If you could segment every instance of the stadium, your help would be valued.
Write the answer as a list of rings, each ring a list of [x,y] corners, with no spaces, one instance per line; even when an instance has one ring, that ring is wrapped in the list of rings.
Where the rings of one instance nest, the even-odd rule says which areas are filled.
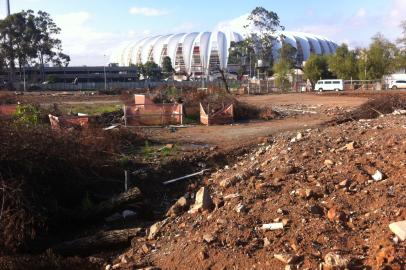
[[[215,32],[199,32],[162,35],[145,38],[141,40],[121,46],[111,56],[110,62],[124,67],[152,61],[161,66],[164,57],[169,56],[172,62],[172,65],[177,73],[186,74],[194,76],[205,75],[209,74],[218,67],[224,70],[229,68],[228,62],[229,50],[231,42],[236,42],[244,40],[244,36],[238,32],[232,31],[217,31]],[[274,59],[278,59],[278,52],[284,42],[293,46],[296,50],[297,63],[301,63],[309,58],[311,54],[326,55],[334,53],[338,45],[334,42],[324,37],[307,33],[282,31],[275,34],[274,49],[273,53]]]

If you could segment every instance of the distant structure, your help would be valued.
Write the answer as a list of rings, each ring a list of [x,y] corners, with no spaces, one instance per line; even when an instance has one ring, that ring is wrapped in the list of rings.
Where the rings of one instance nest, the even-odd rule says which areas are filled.
[[[243,34],[230,30],[226,31],[200,32],[173,34],[169,35],[149,37],[135,42],[129,43],[126,46],[118,48],[111,56],[110,63],[115,63],[121,66],[129,66],[152,61],[161,66],[163,60],[166,56],[170,57],[173,66],[177,73],[193,75],[191,77],[197,77],[209,74],[214,71],[218,66],[222,69],[229,69],[228,59],[231,42],[236,42],[244,40]],[[275,34],[274,49],[273,53],[274,59],[279,59],[279,50],[285,42],[289,44],[297,50],[296,57],[298,63],[302,63],[308,59],[311,54],[325,55],[334,54],[338,45],[334,42],[324,37],[307,33],[282,31]]]

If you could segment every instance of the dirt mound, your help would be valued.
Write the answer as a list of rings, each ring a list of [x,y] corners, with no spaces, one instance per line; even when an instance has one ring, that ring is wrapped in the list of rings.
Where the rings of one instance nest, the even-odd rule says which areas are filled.
[[[396,110],[402,110],[406,109],[406,96],[398,94],[385,94],[374,98],[358,107],[358,108],[350,112],[345,114],[339,118],[332,121],[338,124],[354,120],[367,119],[371,119],[379,117],[381,115],[392,113]]]
[[[207,187],[216,209],[196,211],[196,206],[188,208],[187,200],[195,201],[194,194],[186,194],[177,204],[192,210],[187,212],[182,208],[173,208],[170,217],[156,224],[147,233],[147,237],[134,239],[130,250],[125,253],[128,263],[122,263],[122,256],[112,263],[119,263],[123,269],[155,266],[163,269],[282,269],[289,264],[292,269],[317,269],[322,262],[326,269],[402,269],[405,264],[406,241],[400,242],[389,229],[389,223],[406,219],[406,182],[404,177],[406,170],[401,161],[406,158],[405,117],[389,115],[378,119],[359,122],[355,121],[322,129],[310,129],[297,133],[281,134],[254,148],[251,153],[240,156],[236,163],[216,171],[204,179],[200,186],[191,187],[195,192],[202,186]]]

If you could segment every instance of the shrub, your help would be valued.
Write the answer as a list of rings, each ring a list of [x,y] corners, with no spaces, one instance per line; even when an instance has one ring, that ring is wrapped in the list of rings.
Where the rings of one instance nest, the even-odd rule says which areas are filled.
[[[91,205],[100,202],[94,195],[102,191],[109,196],[121,191],[122,185],[111,183],[107,184],[99,180],[105,178],[121,178],[122,170],[118,161],[118,154],[134,148],[133,144],[139,144],[143,142],[137,135],[126,130],[122,131],[103,132],[102,130],[94,130],[67,132],[56,132],[44,125],[34,125],[24,126],[5,121],[1,121],[0,127],[0,252],[13,252],[30,248],[29,243],[48,232],[60,232],[73,225],[74,218],[78,213]]]
[[[13,114],[13,118],[16,123],[26,125],[36,125],[40,122],[41,116],[41,111],[39,107],[31,104],[27,104],[29,105],[17,105],[16,110],[17,111]]]

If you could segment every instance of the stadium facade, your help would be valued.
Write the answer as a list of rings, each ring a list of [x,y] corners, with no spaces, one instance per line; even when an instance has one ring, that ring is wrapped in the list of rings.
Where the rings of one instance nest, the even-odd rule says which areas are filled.
[[[161,66],[164,57],[169,56],[177,73],[191,74],[195,75],[208,74],[219,66],[222,69],[227,69],[228,65],[229,49],[232,41],[237,42],[245,39],[242,34],[232,31],[218,31],[214,32],[199,32],[162,35],[146,38],[120,47],[111,55],[110,63],[115,63],[121,66],[129,66],[141,63],[144,64],[149,61],[152,61]],[[296,56],[298,63],[301,63],[309,58],[311,54],[326,55],[334,53],[338,45],[334,42],[324,37],[307,33],[282,31],[275,34],[274,51],[273,50],[274,59],[277,59],[279,50],[284,42],[293,46],[298,51]]]

